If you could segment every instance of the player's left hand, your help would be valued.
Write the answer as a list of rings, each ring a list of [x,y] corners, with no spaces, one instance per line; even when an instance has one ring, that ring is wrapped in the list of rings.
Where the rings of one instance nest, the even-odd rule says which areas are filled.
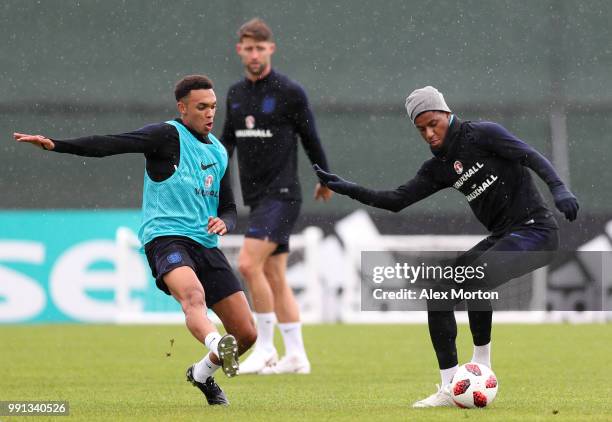
[[[207,229],[209,234],[216,234],[220,236],[222,236],[227,233],[227,228],[224,221],[218,217],[215,217],[209,216],[208,221],[208,225]]]
[[[320,183],[317,183],[314,194],[314,199],[317,200],[329,201],[333,195],[333,191]]]
[[[577,214],[579,209],[579,205],[577,199],[568,189],[564,189],[553,193],[555,204],[559,211],[561,211],[569,221],[573,221],[577,218]]]

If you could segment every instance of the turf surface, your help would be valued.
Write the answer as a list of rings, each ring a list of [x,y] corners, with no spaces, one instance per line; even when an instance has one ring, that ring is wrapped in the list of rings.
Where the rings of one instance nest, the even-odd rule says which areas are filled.
[[[71,420],[210,420],[278,421],[301,420],[387,421],[392,420],[483,420],[492,421],[533,420],[570,421],[583,420],[612,421],[612,366],[609,361],[612,348],[612,325],[499,325],[494,327],[493,354],[494,369],[500,381],[498,397],[491,407],[482,410],[440,409],[411,410],[410,403],[433,392],[439,377],[425,325],[328,325],[306,326],[304,332],[313,368],[312,375],[240,376],[229,380],[220,372],[216,377],[232,403],[229,408],[208,407],[200,392],[183,380],[186,367],[203,355],[204,349],[196,344],[183,326],[38,325],[34,326],[0,326],[0,400],[69,400]],[[461,363],[471,358],[471,344],[468,327],[461,325],[458,343]],[[16,420],[12,417],[0,416],[0,421]],[[36,417],[30,419],[40,421],[52,418]]]

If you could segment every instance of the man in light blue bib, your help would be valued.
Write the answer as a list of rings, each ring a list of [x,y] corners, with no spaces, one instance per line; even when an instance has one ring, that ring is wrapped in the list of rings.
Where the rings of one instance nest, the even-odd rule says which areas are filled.
[[[79,155],[100,157],[124,153],[143,153],[146,159],[141,226],[138,233],[158,288],[172,296],[181,304],[187,327],[195,338],[210,350],[205,357],[187,369],[187,380],[203,392],[209,404],[229,405],[229,401],[214,380],[213,374],[220,366],[227,377],[238,374],[238,355],[249,349],[256,339],[257,334],[249,306],[241,286],[223,253],[217,248],[218,238],[234,228],[236,221],[236,207],[227,169],[228,158],[225,147],[211,134],[217,103],[211,80],[203,75],[189,75],[180,80],[174,89],[180,118],[147,126],[132,132],[115,135],[92,136],[63,140],[50,139],[44,136],[15,133],[14,138],[19,142],[30,143],[49,151]],[[221,320],[228,334],[222,337],[207,316],[207,307],[211,308]]]

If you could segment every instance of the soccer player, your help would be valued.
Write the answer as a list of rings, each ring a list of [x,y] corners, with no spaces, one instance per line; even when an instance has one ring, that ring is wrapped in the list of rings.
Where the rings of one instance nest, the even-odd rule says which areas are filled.
[[[301,189],[297,174],[297,138],[299,138],[311,162],[327,170],[327,161],[316,130],[314,118],[305,93],[301,86],[272,69],[271,58],[275,50],[272,32],[265,22],[256,18],[245,23],[239,28],[236,50],[244,66],[246,77],[230,87],[227,97],[227,113],[221,140],[231,156],[237,148],[239,169],[243,200],[250,208],[247,233],[239,255],[239,269],[247,284],[251,297],[257,323],[258,337],[253,353],[241,364],[240,373],[261,373],[265,374],[292,373],[306,374],[310,372],[310,364],[304,348],[298,305],[286,279],[286,272],[290,233],[298,217],[301,203]],[[277,322],[284,341],[286,354],[280,361],[273,343],[274,327]],[[327,201],[333,193],[324,186],[316,184],[314,199]]]
[[[428,143],[434,156],[423,164],[415,177],[394,190],[375,191],[344,180],[321,169],[315,169],[321,181],[331,189],[368,205],[397,212],[445,188],[453,187],[463,193],[475,215],[492,234],[458,258],[457,262],[470,263],[475,267],[487,263],[484,280],[487,289],[492,289],[511,279],[527,273],[547,264],[558,247],[558,227],[557,222],[538,191],[528,169],[533,170],[548,186],[554,198],[556,207],[572,222],[577,216],[578,202],[561,180],[548,160],[533,148],[496,123],[462,121],[452,113],[440,92],[429,86],[414,91],[406,98],[407,113],[424,140]],[[436,303],[428,300],[428,321],[430,335],[439,365],[442,383],[437,392],[415,403],[413,407],[453,406],[448,387],[458,367],[456,344],[457,328],[453,309],[456,302]],[[491,343],[492,311],[491,302],[487,300],[466,301],[474,346],[472,361],[491,367]]]
[[[180,118],[146,126],[136,131],[116,135],[90,136],[64,140],[51,139],[45,136],[14,133],[14,137],[18,142],[29,143],[50,151],[86,156],[99,157],[125,153],[141,153],[146,157],[141,225],[139,235],[158,288],[172,296],[181,304],[187,327],[195,338],[210,350],[203,359],[187,369],[187,380],[200,389],[210,405],[228,405],[229,401],[212,376],[220,366],[227,376],[235,376],[238,370],[238,355],[247,350],[256,341],[256,331],[248,303],[239,283],[222,252],[217,248],[218,238],[234,228],[236,220],[236,209],[227,166],[228,159],[226,149],[211,133],[217,104],[212,82],[207,76],[191,75],[183,78],[175,85],[175,95]],[[212,309],[221,320],[228,334],[222,336],[207,316],[207,307]]]

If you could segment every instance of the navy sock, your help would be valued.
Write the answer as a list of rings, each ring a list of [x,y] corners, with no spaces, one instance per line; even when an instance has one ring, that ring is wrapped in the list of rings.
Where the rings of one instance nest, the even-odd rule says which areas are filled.
[[[469,302],[467,302],[469,323],[473,339],[473,344],[476,346],[482,346],[487,344],[491,341],[492,319],[492,308],[490,300],[481,301],[475,306]],[[475,311],[469,309],[474,307],[479,310]]]
[[[440,369],[448,369],[458,364],[456,344],[455,342],[457,335],[457,326],[454,314],[454,311],[428,311],[428,319],[429,331],[432,342],[437,358]]]

